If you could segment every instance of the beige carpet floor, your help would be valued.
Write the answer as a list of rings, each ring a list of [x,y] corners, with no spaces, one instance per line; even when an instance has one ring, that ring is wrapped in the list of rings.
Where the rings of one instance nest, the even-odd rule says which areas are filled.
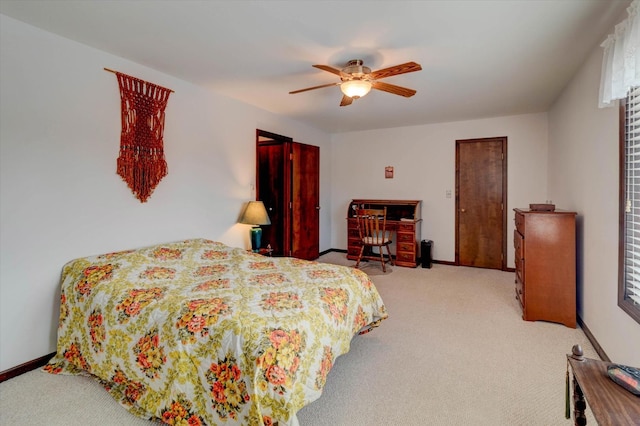
[[[501,271],[449,266],[434,264],[432,269],[391,267],[383,274],[377,261],[362,267],[372,278],[386,304],[390,317],[371,333],[353,338],[350,352],[338,358],[330,373],[322,397],[297,412],[302,426],[370,425],[519,425],[536,426],[573,425],[572,421],[564,419],[566,355],[574,344],[581,344],[587,357],[598,357],[581,329],[571,329],[559,324],[522,321],[519,304],[514,297],[514,274]],[[118,404],[93,380],[82,377],[56,376],[36,370],[0,384],[0,425],[139,425],[151,423],[132,416]],[[354,265],[341,253],[331,252],[319,260],[332,263]],[[592,415],[587,411],[589,424],[595,425]]]

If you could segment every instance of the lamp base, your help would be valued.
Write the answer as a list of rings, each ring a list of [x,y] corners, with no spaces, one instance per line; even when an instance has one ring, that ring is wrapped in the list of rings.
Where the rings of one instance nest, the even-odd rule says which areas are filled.
[[[262,230],[259,226],[255,226],[250,229],[250,234],[252,249],[253,252],[259,252],[261,245]]]

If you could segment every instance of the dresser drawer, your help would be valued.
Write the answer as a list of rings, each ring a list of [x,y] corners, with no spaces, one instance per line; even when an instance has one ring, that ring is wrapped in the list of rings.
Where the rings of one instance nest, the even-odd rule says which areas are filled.
[[[524,239],[520,233],[516,230],[514,230],[514,240],[515,258],[518,259],[524,259],[525,255],[524,254]]]
[[[520,282],[524,282],[524,276],[525,278],[524,269],[524,240],[521,234],[516,230],[514,230],[514,240],[515,258],[516,280],[519,280]]]
[[[515,228],[523,237],[525,234],[525,218],[523,214],[516,212],[515,217]]]
[[[516,277],[516,297],[520,303],[521,307],[524,309],[525,303],[525,298],[524,283]]]
[[[525,267],[525,263],[524,259],[516,259],[515,261],[515,265],[516,281],[522,283],[524,283],[525,277],[524,269]]]

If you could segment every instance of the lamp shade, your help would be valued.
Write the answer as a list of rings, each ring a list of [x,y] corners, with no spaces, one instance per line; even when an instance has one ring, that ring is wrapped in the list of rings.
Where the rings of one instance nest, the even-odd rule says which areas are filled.
[[[249,201],[245,209],[240,218],[239,222],[243,224],[258,225],[270,225],[271,223],[265,207],[263,201]]]
[[[349,97],[356,99],[366,95],[370,91],[372,86],[371,82],[364,80],[348,80],[341,83],[340,87],[343,94]]]

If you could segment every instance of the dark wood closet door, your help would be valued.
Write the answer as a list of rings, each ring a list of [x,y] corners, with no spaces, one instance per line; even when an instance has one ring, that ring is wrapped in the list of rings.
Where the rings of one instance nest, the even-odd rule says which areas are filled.
[[[320,164],[319,153],[319,147],[297,143],[292,143],[292,205],[294,213],[292,217],[292,257],[312,260],[319,258],[319,168]]]
[[[290,138],[257,129],[256,199],[263,201],[270,217],[271,225],[262,226],[263,231],[262,246],[271,245],[274,256],[289,256],[311,260],[319,258],[319,147],[293,142]]]
[[[266,142],[258,145],[257,149],[258,155],[256,198],[264,202],[272,225],[262,226],[263,233],[262,246],[271,245],[274,255],[281,256],[289,252],[290,229],[286,224],[290,221],[288,205],[289,198],[287,189],[288,181],[285,177],[290,167],[288,147],[288,143],[270,143]]]
[[[493,138],[462,140],[456,142],[456,265],[496,269],[506,269],[506,235],[506,137]]]

